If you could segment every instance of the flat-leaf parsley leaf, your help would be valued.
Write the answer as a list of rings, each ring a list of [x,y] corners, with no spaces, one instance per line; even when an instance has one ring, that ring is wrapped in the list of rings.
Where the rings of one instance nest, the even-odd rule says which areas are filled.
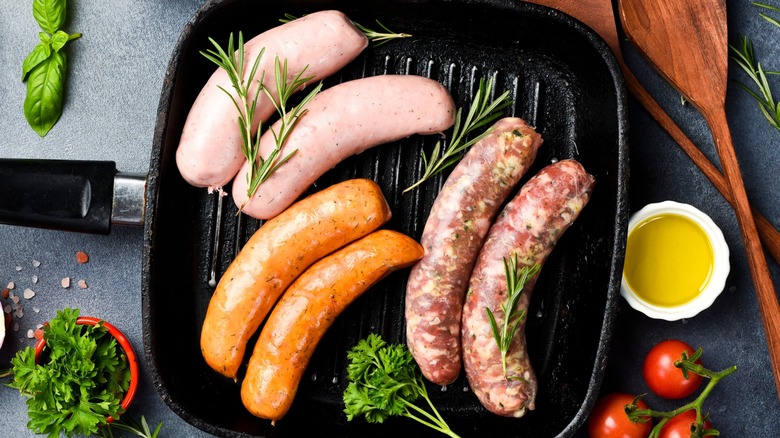
[[[348,422],[363,415],[368,423],[381,423],[390,416],[402,416],[410,418],[453,438],[460,438],[448,426],[436,409],[428,395],[422,375],[407,347],[402,344],[389,345],[379,335],[371,333],[367,338],[360,341],[346,354],[351,363],[347,366],[347,377],[350,382],[343,395]],[[429,412],[413,403],[420,397],[424,398],[430,408]]]
[[[77,324],[79,310],[66,308],[58,313],[43,329],[43,337],[46,342],[46,356],[42,355],[42,364],[36,364],[34,349],[30,347],[20,350],[12,360],[14,380],[7,385],[19,390],[22,395],[28,397],[28,428],[38,434],[46,434],[50,437],[57,437],[63,432],[66,436],[95,434],[100,426],[106,424],[109,416],[116,419],[125,411],[121,406],[121,400],[129,387],[130,373],[127,357],[112,335],[100,324],[94,326]]]

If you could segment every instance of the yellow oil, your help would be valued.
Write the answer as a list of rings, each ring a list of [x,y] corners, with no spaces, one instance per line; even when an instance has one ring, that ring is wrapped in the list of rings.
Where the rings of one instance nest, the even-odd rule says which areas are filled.
[[[672,307],[687,303],[700,294],[709,282],[712,273],[714,261],[713,249],[706,233],[697,223],[686,217],[676,214],[660,214],[644,220],[629,233],[624,264],[624,275],[629,286],[640,299],[657,306]]]

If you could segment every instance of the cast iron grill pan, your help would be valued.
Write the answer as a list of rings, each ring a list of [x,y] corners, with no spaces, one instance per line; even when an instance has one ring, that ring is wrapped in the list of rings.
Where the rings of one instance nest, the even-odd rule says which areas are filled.
[[[464,375],[446,388],[429,385],[429,394],[451,426],[463,436],[571,436],[583,422],[601,383],[619,283],[627,215],[627,167],[625,106],[622,82],[606,45],[579,22],[550,9],[516,2],[362,2],[358,1],[284,2],[208,2],[185,29],[169,68],[161,100],[149,179],[150,201],[147,214],[143,293],[145,346],[151,374],[160,395],[177,414],[201,429],[220,436],[296,437],[301,436],[430,436],[432,432],[405,418],[394,418],[381,425],[345,421],[341,396],[345,386],[346,351],[371,332],[377,332],[390,342],[405,342],[403,304],[408,269],[390,275],[347,309],[322,340],[303,379],[291,412],[275,426],[252,416],[241,406],[240,385],[208,369],[198,350],[200,329],[213,289],[209,284],[213,261],[217,277],[222,274],[248,238],[263,222],[238,214],[232,200],[226,196],[218,219],[218,197],[184,183],[175,165],[175,152],[186,113],[215,67],[197,52],[209,48],[208,36],[224,44],[230,32],[242,31],[247,39],[275,25],[286,12],[298,16],[320,9],[340,9],[356,21],[371,26],[376,18],[393,30],[411,33],[415,37],[369,48],[343,71],[324,81],[325,87],[350,79],[381,74],[416,74],[438,80],[450,90],[458,106],[467,110],[480,78],[495,77],[496,94],[510,89],[514,102],[508,113],[534,124],[545,139],[528,178],[553,159],[578,158],[597,181],[593,197],[581,216],[562,238],[543,269],[532,298],[527,329],[529,349],[540,383],[536,409],[520,419],[501,418],[487,412],[469,389]],[[406,195],[400,192],[419,178],[422,167],[420,149],[431,150],[438,136],[416,136],[376,147],[343,162],[323,176],[307,194],[343,180],[362,176],[379,182],[394,214],[385,228],[395,229],[419,240],[430,208],[448,171]],[[219,223],[219,239],[215,246],[215,224]]]

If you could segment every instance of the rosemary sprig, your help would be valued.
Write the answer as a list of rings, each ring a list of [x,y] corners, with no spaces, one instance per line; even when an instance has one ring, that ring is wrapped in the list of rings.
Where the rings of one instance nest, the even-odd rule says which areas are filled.
[[[497,323],[491,308],[485,307],[492,331],[500,352],[503,372],[505,379],[509,380],[506,367],[506,357],[513,339],[518,329],[520,323],[525,317],[525,309],[518,310],[517,305],[528,280],[538,273],[541,265],[524,266],[518,270],[517,263],[517,254],[513,253],[509,258],[504,258],[504,267],[507,284],[507,297],[500,305],[503,315],[503,321],[500,328]],[[513,376],[514,379],[522,379],[522,377]]]
[[[380,32],[373,30],[353,21],[352,22],[360,31],[364,33],[371,43],[376,47],[386,43],[394,39],[405,38],[411,37],[412,35],[405,33],[398,33],[394,32],[381,23],[379,20],[376,20],[377,25],[381,27],[384,32]]]
[[[737,83],[752,96],[757,102],[760,110],[770,125],[779,130],[780,130],[780,102],[775,102],[770,85],[767,79],[767,75],[776,74],[779,72],[765,71],[759,62],[755,58],[752,41],[747,37],[743,37],[741,47],[729,46],[733,54],[732,58],[739,66],[750,78],[758,89],[758,93],[746,85],[740,82]]]
[[[279,166],[283,164],[296,153],[297,149],[292,151],[284,157],[276,160],[288,138],[300,119],[306,112],[305,106],[317,95],[322,88],[322,83],[318,84],[302,99],[300,103],[288,112],[287,107],[288,100],[293,93],[306,84],[312,77],[302,77],[306,69],[301,70],[288,84],[286,80],[288,71],[286,58],[282,63],[277,56],[275,62],[275,73],[278,101],[274,99],[267,87],[263,86],[262,90],[273,104],[280,117],[279,133],[271,127],[268,127],[275,141],[275,148],[265,159],[259,157],[256,165],[259,169],[254,179],[248,178],[248,195],[247,202],[258,186],[268,178]],[[259,133],[257,142],[259,146]]]
[[[242,153],[250,164],[250,170],[247,175],[247,202],[262,183],[281,165],[294,155],[297,150],[292,151],[284,157],[278,158],[281,149],[298,120],[305,112],[304,106],[321,90],[322,84],[318,84],[297,106],[288,113],[287,102],[290,96],[314,77],[303,77],[306,67],[287,83],[287,60],[280,62],[279,58],[275,57],[275,76],[278,99],[274,97],[264,84],[264,73],[257,82],[258,89],[253,98],[249,101],[249,91],[255,80],[260,62],[266,48],[262,48],[251,68],[247,80],[243,79],[245,56],[243,34],[239,32],[237,49],[234,49],[234,41],[232,32],[229,38],[227,53],[214,39],[209,38],[214,48],[200,53],[221,68],[227,73],[237,97],[221,86],[218,87],[230,97],[239,113],[238,122],[242,137]],[[275,149],[265,158],[259,155],[259,147],[262,131],[262,122],[253,136],[252,132],[252,123],[261,91],[266,95],[273,104],[281,118],[280,133],[272,131],[275,142]]]
[[[758,7],[766,9],[772,11],[776,12],[780,12],[780,8],[771,5],[755,2],[751,3]],[[758,13],[762,18],[768,22],[780,28],[780,21],[767,15],[764,13]]]
[[[394,39],[405,38],[411,37],[412,35],[404,33],[398,33],[391,30],[376,19],[376,22],[384,32],[375,31],[361,24],[351,20],[352,24],[365,35],[372,44],[377,47]],[[280,22],[285,23],[292,21],[299,18],[286,12],[284,18],[280,19]]]
[[[487,80],[481,79],[465,121],[461,120],[462,108],[458,109],[450,143],[442,149],[441,140],[437,142],[430,156],[426,156],[423,150],[421,154],[425,168],[423,175],[419,180],[404,190],[403,193],[410,191],[451,165],[459,161],[465,154],[466,149],[477,142],[491,131],[487,129],[479,135],[467,140],[468,136],[474,131],[492,122],[501,116],[501,112],[512,103],[509,97],[509,91],[506,91],[494,100],[490,101],[493,88],[493,77]]]
[[[134,419],[125,415],[123,415],[120,420],[112,423],[107,427],[101,428],[101,436],[104,438],[114,438],[113,428],[116,428],[125,431],[142,438],[156,438],[158,437],[162,427],[162,423],[159,423],[154,430],[151,429],[147,421],[143,415],[141,417],[140,423]]]

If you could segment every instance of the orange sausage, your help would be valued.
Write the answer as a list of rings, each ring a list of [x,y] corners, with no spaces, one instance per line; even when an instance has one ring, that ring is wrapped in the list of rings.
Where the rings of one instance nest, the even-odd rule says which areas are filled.
[[[281,419],[291,406],[301,378],[318,343],[337,317],[351,303],[373,285],[391,272],[411,265],[422,258],[424,250],[415,240],[395,231],[381,230],[372,233],[314,264],[295,281],[285,293],[271,314],[262,331],[249,362],[246,376],[242,384],[241,395],[244,405],[253,415],[275,421]]]
[[[204,359],[211,368],[227,377],[235,379],[243,358],[248,339],[254,334],[281,294],[306,268],[333,251],[374,231],[390,219],[391,212],[378,184],[368,179],[352,179],[331,186],[292,205],[278,216],[268,221],[255,232],[223,275],[210,301],[201,332],[201,348]]]

